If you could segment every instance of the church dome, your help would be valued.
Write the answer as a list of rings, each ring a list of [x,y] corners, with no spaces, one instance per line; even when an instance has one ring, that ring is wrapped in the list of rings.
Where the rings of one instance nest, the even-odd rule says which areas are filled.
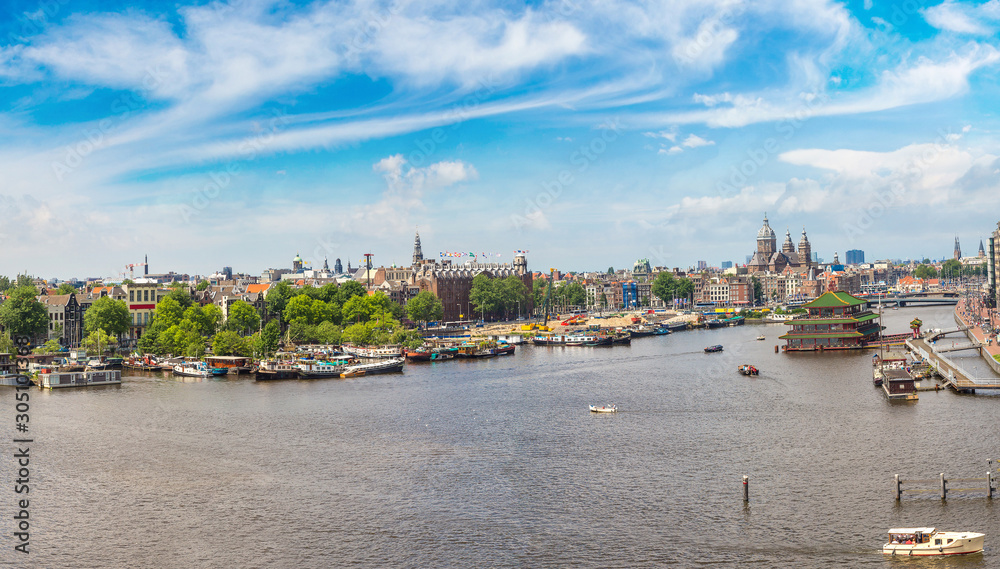
[[[765,215],[762,228],[758,232],[757,239],[775,239],[776,236],[773,230],[769,227],[768,222],[766,215]]]
[[[294,257],[293,262],[297,262],[300,263],[303,261],[299,254],[297,254],[295,258]]]

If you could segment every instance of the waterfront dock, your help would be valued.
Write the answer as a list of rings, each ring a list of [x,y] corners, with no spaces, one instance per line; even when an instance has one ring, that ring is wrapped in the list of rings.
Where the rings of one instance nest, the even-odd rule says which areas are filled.
[[[960,328],[943,332],[928,333],[921,337],[907,340],[906,344],[909,349],[923,360],[936,368],[944,383],[958,392],[973,393],[977,390],[1000,390],[1000,379],[995,377],[987,378],[977,378],[948,357],[943,353],[970,349],[987,350],[991,347],[984,343],[977,337],[956,312],[956,319]],[[937,348],[934,342],[947,334],[963,332],[969,335],[973,343],[968,345]],[[987,352],[986,358],[992,360],[992,356]]]

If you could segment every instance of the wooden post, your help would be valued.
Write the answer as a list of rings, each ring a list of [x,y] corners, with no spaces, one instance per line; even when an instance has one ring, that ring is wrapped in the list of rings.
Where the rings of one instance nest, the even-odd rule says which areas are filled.
[[[946,500],[947,490],[946,481],[943,473],[940,473],[941,500]]]
[[[779,346],[777,345],[775,345],[774,352],[777,353],[779,352]]]
[[[894,476],[895,486],[895,500],[898,501],[901,499],[901,494],[902,492],[900,479],[899,474],[895,474]]]
[[[742,484],[743,500],[745,504],[749,501],[748,476],[744,475],[742,479]]]
[[[987,472],[987,482],[988,486],[987,491],[987,497],[992,500],[994,491],[993,476],[992,470]]]

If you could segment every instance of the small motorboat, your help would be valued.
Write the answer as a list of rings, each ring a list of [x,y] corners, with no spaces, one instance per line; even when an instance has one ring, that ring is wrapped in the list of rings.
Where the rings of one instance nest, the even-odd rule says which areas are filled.
[[[716,345],[704,348],[705,353],[710,353],[719,352],[723,351],[723,346],[721,345]]]
[[[765,335],[761,334],[756,339],[756,340],[761,341],[767,340],[766,339]]]
[[[747,364],[739,366],[738,371],[742,374],[748,376],[755,376],[759,374],[759,370],[755,366]]]
[[[882,546],[882,553],[887,555],[902,556],[932,556],[979,553],[983,551],[984,533],[966,532],[940,532],[931,526],[922,528],[899,528],[889,529],[890,541]]]
[[[601,406],[589,405],[590,412],[597,413],[613,413],[617,412],[617,408],[616,404],[609,406]]]

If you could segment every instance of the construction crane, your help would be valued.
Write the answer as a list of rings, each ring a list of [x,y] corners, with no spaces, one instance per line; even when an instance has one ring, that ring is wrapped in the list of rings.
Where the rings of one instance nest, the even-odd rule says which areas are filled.
[[[134,277],[134,268],[136,267],[143,266],[147,266],[147,262],[141,262],[143,263],[138,263],[128,264],[125,266],[129,271],[130,279]]]

